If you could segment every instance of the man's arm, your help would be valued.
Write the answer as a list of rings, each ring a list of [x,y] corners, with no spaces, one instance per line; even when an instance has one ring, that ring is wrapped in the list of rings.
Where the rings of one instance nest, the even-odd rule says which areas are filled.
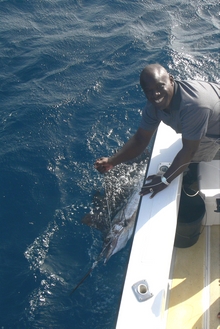
[[[169,183],[184,171],[188,166],[193,158],[195,154],[198,149],[200,142],[200,140],[194,140],[196,141],[191,140],[187,140],[183,138],[182,140],[183,146],[174,159],[172,164],[164,175]]]
[[[200,140],[195,140],[197,141],[182,139],[183,146],[174,159],[171,165],[168,169],[164,175],[164,176],[167,180],[168,183],[170,183],[187,168],[196,152],[199,146],[200,142]],[[139,194],[144,195],[152,192],[151,198],[155,196],[157,193],[161,191],[167,187],[167,185],[161,182],[161,177],[155,176],[157,175],[153,175],[148,177],[151,181],[150,183],[144,185]]]
[[[137,131],[119,151],[111,157],[107,158],[101,158],[95,161],[95,168],[102,173],[103,173],[111,169],[115,166],[121,163],[126,162],[130,160],[135,158],[143,152],[148,145],[154,133],[154,131],[147,131],[141,128],[140,127]]]

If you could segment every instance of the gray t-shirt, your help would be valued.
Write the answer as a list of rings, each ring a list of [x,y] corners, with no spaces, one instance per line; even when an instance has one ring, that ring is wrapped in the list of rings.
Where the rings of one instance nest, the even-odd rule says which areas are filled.
[[[148,102],[142,113],[142,118],[140,124],[141,128],[151,131],[156,129],[161,121],[170,126],[178,133],[182,133],[182,138],[190,140],[200,140],[203,136],[216,137],[220,137],[220,86],[214,83],[210,83],[201,81],[178,81],[176,80],[174,84],[174,95],[171,102],[170,111],[162,110],[156,110],[150,102]]]

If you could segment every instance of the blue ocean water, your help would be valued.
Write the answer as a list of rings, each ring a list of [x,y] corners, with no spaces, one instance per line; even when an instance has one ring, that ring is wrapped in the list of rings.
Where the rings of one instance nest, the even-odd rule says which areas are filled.
[[[122,145],[137,129],[145,99],[139,84],[139,75],[143,67],[150,63],[158,62],[166,67],[176,78],[218,81],[219,49],[218,0],[179,1],[123,0],[104,1],[96,0],[87,1],[83,0],[0,0],[0,7],[0,146],[0,261],[0,328],[5,329],[43,328],[59,329],[114,329],[129,253],[130,244],[104,264],[100,263],[79,289],[70,298],[68,293],[88,270],[102,249],[102,238],[101,233],[81,224],[82,217],[91,210],[93,197],[97,190],[104,192],[104,185],[110,195],[112,209],[127,195],[136,177],[143,174],[146,161],[121,165],[105,178],[94,170],[93,163],[97,157],[111,154]]]

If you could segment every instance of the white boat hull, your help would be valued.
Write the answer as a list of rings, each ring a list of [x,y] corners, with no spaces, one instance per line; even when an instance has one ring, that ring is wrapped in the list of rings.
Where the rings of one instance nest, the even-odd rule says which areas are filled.
[[[167,188],[158,194],[152,199],[147,195],[142,198],[137,221],[124,287],[117,321],[116,329],[131,329],[135,328],[142,329],[162,329],[164,321],[163,311],[167,288],[175,234],[181,186],[182,177],[178,176]],[[171,128],[161,124],[157,134],[148,171],[148,176],[157,173],[160,162],[172,162],[175,156],[182,147],[181,136],[176,134]],[[144,279],[149,286],[149,291],[152,297],[144,301],[139,301],[132,288],[132,286]],[[142,292],[139,296],[147,294],[147,292]]]

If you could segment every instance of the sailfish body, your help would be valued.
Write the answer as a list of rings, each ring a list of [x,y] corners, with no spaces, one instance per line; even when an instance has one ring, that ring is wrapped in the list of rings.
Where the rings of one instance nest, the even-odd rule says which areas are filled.
[[[140,182],[134,189],[132,193],[124,207],[117,213],[113,219],[111,228],[108,233],[104,239],[103,246],[103,253],[105,254],[105,258],[104,262],[108,261],[110,257],[125,247],[128,241],[131,237],[134,229],[134,225],[136,217],[138,205],[140,198],[139,191],[140,193],[141,186]]]
[[[102,210],[101,207],[99,213],[90,214],[86,215],[82,221],[83,223],[88,225],[94,227],[99,230],[103,233],[103,248],[100,255],[104,257],[104,262],[108,261],[110,257],[125,247],[133,232],[134,226],[138,205],[140,198],[139,192],[140,192],[142,185],[142,180],[139,180],[132,192],[126,203],[116,214],[110,224],[109,221],[103,220],[103,216],[99,216]]]

